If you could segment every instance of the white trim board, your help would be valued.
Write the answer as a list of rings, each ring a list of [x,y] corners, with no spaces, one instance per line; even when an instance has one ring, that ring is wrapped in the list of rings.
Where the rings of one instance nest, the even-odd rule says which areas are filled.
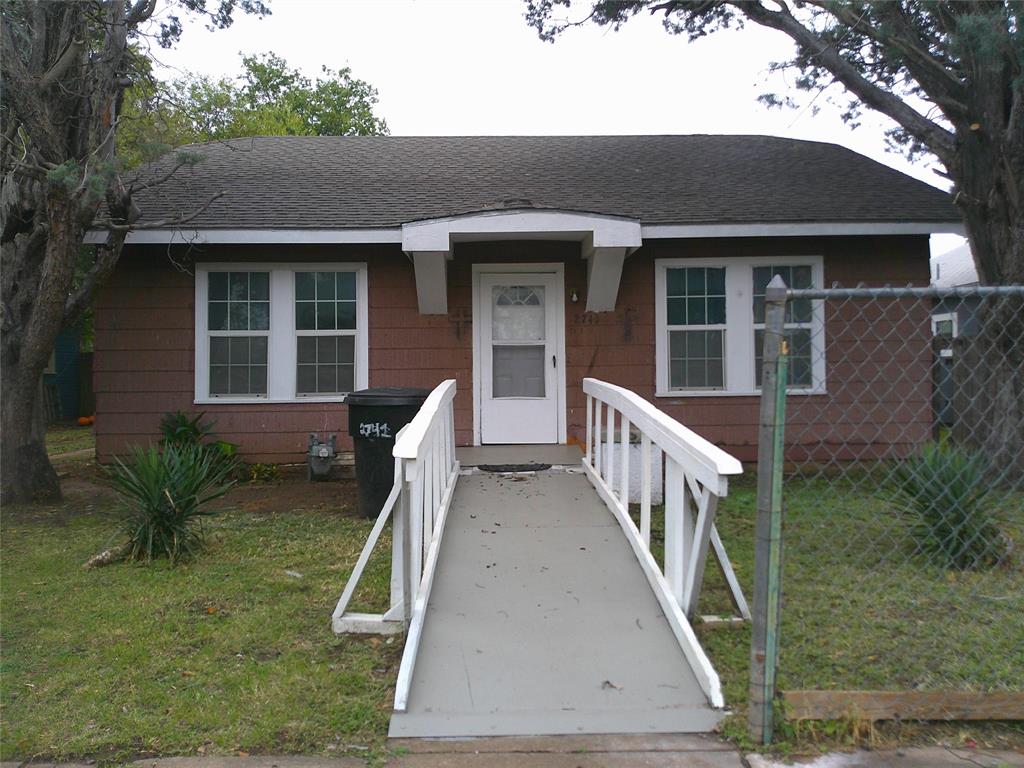
[[[557,275],[561,288],[555,297],[557,306],[552,307],[558,320],[556,324],[556,344],[558,360],[558,443],[564,445],[567,441],[567,397],[566,374],[566,317],[564,279],[564,263],[485,263],[472,265],[472,297],[473,353],[472,369],[473,383],[473,446],[482,445],[480,417],[482,379],[481,364],[481,344],[479,319],[481,315],[480,273],[551,273]]]
[[[374,229],[333,229],[329,230],[297,229],[145,229],[129,232],[125,244],[134,245],[159,244],[197,245],[211,244],[397,244],[402,242],[401,228]],[[102,230],[93,230],[86,234],[85,244],[96,244],[104,242],[107,233]]]
[[[528,234],[540,238],[570,235],[575,239],[592,241],[591,247],[617,247],[636,248],[641,245],[641,228],[639,222],[631,218],[556,210],[530,210],[492,211],[448,218],[442,218],[411,222],[402,225],[402,246],[404,251],[449,251],[453,242],[463,237],[478,240],[484,235],[496,240],[504,236]]]
[[[399,227],[352,229],[319,229],[201,228],[145,229],[129,232],[125,242],[132,245],[163,244],[404,244],[406,230],[413,240],[422,237],[439,238],[442,230],[456,239],[479,239],[483,234],[498,240],[501,236],[518,237],[528,234],[537,236],[564,237],[570,232],[582,235],[598,226],[618,231],[631,239],[630,247],[638,247],[641,242],[632,243],[632,226],[626,227],[624,222],[636,226],[637,222],[606,216],[537,211],[536,214],[563,214],[559,227],[552,228],[557,217],[552,216],[546,224],[538,217],[530,225],[538,228],[528,232],[521,227],[527,226],[527,218],[516,222],[506,217],[509,212],[491,212],[461,219],[434,219],[408,223]],[[759,223],[639,224],[639,238],[643,240],[748,237],[897,235],[966,234],[962,222],[908,222],[845,222]],[[106,238],[105,230],[91,230],[84,239],[87,244],[101,244]],[[472,222],[481,226],[473,236],[466,231]],[[578,220],[571,223],[564,216],[579,216]],[[431,250],[410,247],[405,250]],[[565,227],[582,227],[571,231]],[[448,250],[447,244],[440,250]]]
[[[322,403],[343,403],[346,395],[296,395],[296,355],[297,351],[295,322],[294,273],[301,271],[354,271],[356,279],[355,390],[368,387],[368,287],[367,266],[365,262],[323,262],[301,263],[277,262],[203,262],[196,265],[194,303],[194,404]],[[268,335],[267,396],[209,396],[209,346],[207,292],[209,271],[270,272],[270,318]]]
[[[963,222],[909,222],[828,222],[782,223],[706,224],[695,224],[689,225],[673,224],[641,225],[642,239],[677,239],[751,237],[827,236],[904,235],[922,235],[944,233],[965,235]]]

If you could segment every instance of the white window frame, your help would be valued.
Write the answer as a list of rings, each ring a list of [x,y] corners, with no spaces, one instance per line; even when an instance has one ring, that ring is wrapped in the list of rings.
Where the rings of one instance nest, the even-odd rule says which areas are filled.
[[[823,257],[819,255],[779,255],[764,257],[742,257],[715,259],[681,258],[655,260],[655,311],[656,397],[686,398],[691,397],[755,396],[761,393],[756,381],[754,345],[755,328],[753,310],[753,267],[811,265],[813,286],[821,288],[824,280]],[[667,295],[667,269],[688,267],[726,268],[726,313],[724,389],[669,389],[669,353],[666,297]],[[812,303],[812,385],[808,387],[787,387],[788,394],[818,395],[826,393],[825,333],[824,302],[815,299]]]
[[[356,273],[355,389],[368,387],[368,290],[367,267],[366,262],[318,262],[300,263],[278,262],[205,262],[197,264],[195,272],[195,341],[194,404],[232,404],[344,402],[345,395],[297,394],[297,339],[299,334],[295,327],[295,273],[311,271],[351,271]],[[218,396],[209,394],[209,339],[207,299],[209,273],[218,271],[270,272],[270,329],[264,333],[268,335],[267,395],[236,395]]]

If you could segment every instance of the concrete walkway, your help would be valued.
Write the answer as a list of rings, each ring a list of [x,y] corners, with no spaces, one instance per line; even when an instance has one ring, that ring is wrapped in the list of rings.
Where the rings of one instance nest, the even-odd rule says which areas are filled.
[[[710,708],[623,533],[583,473],[552,470],[529,475],[469,474],[459,478],[445,531],[406,713],[396,713],[391,720],[390,736],[488,736],[526,734],[623,733],[690,733],[711,731],[724,713]]]
[[[744,759],[732,745],[710,738],[687,736],[594,736],[590,737],[563,737],[450,740],[429,740],[391,741],[393,756],[372,763],[392,768],[691,768],[744,768]],[[778,768],[795,765],[805,768],[1024,768],[1024,755],[1020,752],[931,747],[896,750],[859,751],[850,753],[832,753],[809,759],[771,760],[755,754],[746,754],[745,763],[750,768]],[[359,757],[329,758],[314,756],[207,756],[153,758],[133,761],[132,768],[366,768],[369,761]],[[3,762],[0,768],[58,768],[56,763]],[[96,768],[94,764],[67,763],[59,768]]]

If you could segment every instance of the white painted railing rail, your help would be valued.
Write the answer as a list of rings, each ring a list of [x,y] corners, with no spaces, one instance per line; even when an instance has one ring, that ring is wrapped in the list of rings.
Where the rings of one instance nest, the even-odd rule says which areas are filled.
[[[709,545],[729,586],[732,601],[740,616],[749,620],[750,612],[714,524],[718,500],[728,494],[728,476],[742,474],[740,462],[628,389],[587,377],[583,382],[587,412],[586,450],[582,463],[585,472],[623,529],[693,670],[713,706],[724,706],[720,682],[690,625],[698,604]],[[650,549],[652,471],[660,472],[664,456],[664,570],[660,567]],[[633,432],[639,435],[640,526],[635,524],[629,513],[630,487],[630,456]]]
[[[443,382],[432,391],[412,421],[398,433],[393,453],[395,460],[395,481],[391,492],[380,513],[332,616],[334,633],[358,632],[387,633],[408,630],[396,688],[395,709],[401,712],[405,709],[446,519],[459,473],[455,449],[453,404],[457,383],[451,379]],[[392,521],[391,608],[383,614],[352,614],[346,609],[389,517]]]

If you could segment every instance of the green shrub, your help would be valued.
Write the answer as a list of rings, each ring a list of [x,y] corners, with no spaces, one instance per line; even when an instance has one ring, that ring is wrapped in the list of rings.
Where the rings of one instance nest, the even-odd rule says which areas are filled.
[[[214,422],[202,422],[205,413],[201,412],[193,417],[179,410],[179,411],[165,413],[160,422],[161,440],[161,445],[171,445],[180,447],[186,445],[197,445],[204,444],[213,434]]]
[[[281,472],[279,467],[274,464],[255,463],[248,466],[249,479],[251,483],[277,483],[281,478]]]
[[[903,461],[895,471],[899,490],[899,506],[911,519],[910,532],[920,552],[936,565],[949,569],[966,570],[993,565],[1001,560],[1005,552],[1005,540],[995,522],[992,512],[993,505],[987,478],[989,467],[985,456],[942,442],[925,445],[920,454]]]
[[[119,511],[119,525],[127,537],[125,558],[147,562],[164,555],[174,562],[192,557],[204,544],[202,517],[212,514],[204,505],[224,495],[234,484],[238,461],[232,456],[226,456],[201,444],[176,445],[170,442],[161,449],[132,447],[128,461],[117,460],[111,473],[114,488],[126,503]]]
[[[238,446],[226,441],[215,439],[213,428],[216,422],[212,421],[203,422],[204,412],[192,416],[180,411],[165,413],[160,422],[161,439],[159,443],[163,446],[173,445],[179,447],[190,445],[203,446],[226,457],[232,457],[236,455]]]

